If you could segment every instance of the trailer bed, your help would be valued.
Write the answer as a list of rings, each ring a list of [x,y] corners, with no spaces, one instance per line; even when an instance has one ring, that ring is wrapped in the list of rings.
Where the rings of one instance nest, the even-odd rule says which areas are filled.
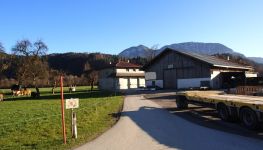
[[[258,111],[263,112],[263,97],[261,96],[254,96],[240,95],[226,94],[222,91],[183,91],[185,92],[181,92],[177,93],[180,95],[182,94],[187,97],[187,99],[191,100],[204,102],[209,103],[217,103],[222,102],[225,104],[229,106],[238,107],[240,108],[244,106],[247,106],[253,109]]]

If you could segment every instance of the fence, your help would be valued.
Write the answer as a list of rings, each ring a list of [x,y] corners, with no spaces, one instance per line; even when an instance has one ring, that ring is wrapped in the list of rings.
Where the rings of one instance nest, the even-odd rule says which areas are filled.
[[[257,93],[263,93],[263,86],[238,86],[236,90],[236,94],[245,95],[255,95]]]

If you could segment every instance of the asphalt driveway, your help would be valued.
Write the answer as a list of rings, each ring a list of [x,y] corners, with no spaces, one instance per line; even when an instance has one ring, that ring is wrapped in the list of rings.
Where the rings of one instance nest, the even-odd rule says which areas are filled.
[[[258,139],[251,138],[229,133],[223,132],[198,125],[183,119],[175,115],[171,114],[159,105],[139,95],[131,95],[125,97],[124,108],[121,117],[117,124],[112,128],[96,139],[75,149],[80,150],[136,150],[144,150],[149,149],[153,150],[166,149],[176,149],[195,150],[199,149],[206,150],[220,150],[224,149],[233,150],[261,150],[263,146],[263,141]]]

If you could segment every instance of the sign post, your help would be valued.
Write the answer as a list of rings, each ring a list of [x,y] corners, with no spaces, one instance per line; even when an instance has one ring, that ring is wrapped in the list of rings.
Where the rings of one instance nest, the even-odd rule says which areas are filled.
[[[77,136],[77,124],[76,111],[75,113],[73,109],[76,108],[80,107],[79,106],[79,99],[77,98],[72,98],[70,99],[66,99],[66,109],[71,109],[71,119],[72,129],[71,127],[72,134],[72,138],[75,138],[76,140]]]
[[[65,115],[64,106],[64,102],[63,87],[63,76],[60,76],[60,84],[61,88],[60,86],[61,98],[61,113],[62,119],[61,117],[62,121],[62,126],[63,140],[64,144],[66,144],[66,134],[65,119]]]

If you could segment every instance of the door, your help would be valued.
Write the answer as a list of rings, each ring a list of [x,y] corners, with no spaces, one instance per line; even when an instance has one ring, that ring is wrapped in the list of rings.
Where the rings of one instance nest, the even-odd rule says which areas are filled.
[[[163,78],[164,84],[164,88],[167,89],[177,89],[177,80],[176,73],[176,69],[170,69],[168,70],[164,70],[164,74],[163,76],[164,80]]]

